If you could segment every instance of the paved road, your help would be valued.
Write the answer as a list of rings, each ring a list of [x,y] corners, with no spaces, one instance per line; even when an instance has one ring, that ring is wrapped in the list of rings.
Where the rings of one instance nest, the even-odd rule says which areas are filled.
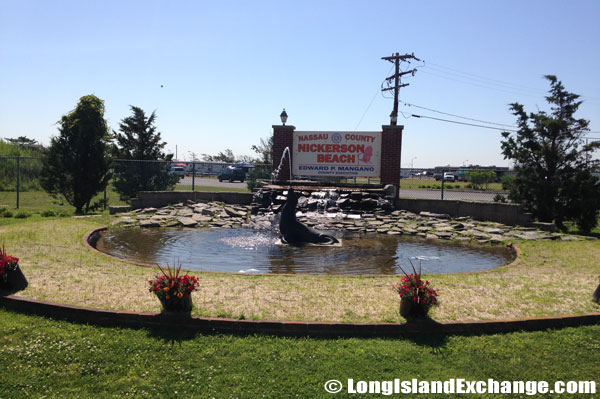
[[[202,186],[228,188],[233,188],[244,189],[248,187],[246,182],[240,183],[242,182],[236,181],[231,183],[227,181],[219,182],[218,179],[214,178],[196,177],[194,182],[195,186]],[[192,176],[186,176],[181,180],[180,185],[192,185]]]
[[[463,190],[445,190],[444,195],[445,200],[485,201],[492,201],[497,192],[483,192]],[[215,178],[209,178],[195,177],[195,186],[205,186],[219,188],[233,188],[246,189],[246,182],[242,183],[238,181],[231,183],[227,181],[220,182]],[[400,189],[399,194],[401,198],[434,199],[441,199],[441,190],[424,190]],[[186,176],[179,184],[192,186],[192,176]]]

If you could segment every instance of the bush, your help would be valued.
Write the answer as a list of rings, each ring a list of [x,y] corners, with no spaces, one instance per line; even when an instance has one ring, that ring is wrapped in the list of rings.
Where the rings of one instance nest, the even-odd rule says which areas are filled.
[[[9,218],[13,217],[13,212],[9,210],[4,208],[1,213],[0,213],[2,217]]]
[[[45,210],[41,212],[41,216],[44,217],[52,217],[56,216],[56,213],[54,211],[50,210]]]
[[[507,191],[511,191],[512,186],[513,188],[514,181],[514,177],[510,175],[505,175],[499,180],[501,180],[502,190]]]
[[[507,200],[505,196],[499,193],[493,197],[493,200],[494,202],[505,203],[507,202]]]
[[[479,190],[483,190],[485,184],[485,189],[488,189],[488,184],[496,179],[496,174],[494,171],[474,170],[470,170],[466,172],[467,179],[472,185],[473,189]]]
[[[18,211],[14,216],[15,218],[24,219],[29,217],[31,215],[27,212],[23,211]]]
[[[258,167],[254,167],[248,174],[247,186],[250,191],[254,191],[256,184],[257,179],[269,179],[270,175],[269,171],[265,168]]]

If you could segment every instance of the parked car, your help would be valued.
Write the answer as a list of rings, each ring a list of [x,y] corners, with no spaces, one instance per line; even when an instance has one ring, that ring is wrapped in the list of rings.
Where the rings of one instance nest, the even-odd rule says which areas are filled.
[[[442,180],[442,174],[440,173],[434,173],[433,176],[436,181],[438,181]]]
[[[245,181],[246,175],[245,171],[243,169],[239,168],[237,168],[229,167],[224,170],[217,176],[220,183],[224,180],[228,180],[230,182],[234,182],[232,181],[238,180],[243,183]]]
[[[173,174],[180,176],[182,179],[185,175],[185,168],[181,166],[174,166],[172,167],[171,168],[170,173]]]
[[[453,182],[456,181],[456,177],[453,173],[445,172],[444,175],[444,179],[445,181],[449,181]]]

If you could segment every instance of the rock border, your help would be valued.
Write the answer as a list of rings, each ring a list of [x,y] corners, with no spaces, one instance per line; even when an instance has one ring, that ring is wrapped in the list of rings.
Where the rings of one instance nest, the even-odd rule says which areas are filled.
[[[600,313],[533,318],[466,322],[438,322],[431,320],[417,321],[402,323],[340,323],[228,319],[222,318],[188,317],[164,314],[109,311],[83,307],[63,305],[50,302],[25,299],[0,291],[0,306],[10,310],[72,322],[108,327],[147,328],[169,328],[213,334],[218,333],[247,335],[257,333],[278,336],[310,337],[321,338],[350,337],[400,337],[418,334],[455,335],[492,334],[520,331],[537,331],[555,328],[574,327],[600,324]]]

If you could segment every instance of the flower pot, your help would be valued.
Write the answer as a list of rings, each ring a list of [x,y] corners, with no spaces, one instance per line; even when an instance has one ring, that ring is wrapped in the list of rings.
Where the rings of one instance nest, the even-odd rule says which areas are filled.
[[[27,279],[26,279],[18,264],[15,269],[7,271],[0,277],[0,289],[7,290],[13,292],[19,291],[25,289],[28,285]]]
[[[402,298],[400,303],[400,307],[399,311],[401,316],[407,319],[426,318],[430,307],[430,305],[426,305],[419,303],[414,302],[410,299],[406,298]]]
[[[192,296],[190,295],[186,295],[181,298],[172,298],[168,299],[160,298],[159,299],[162,305],[163,313],[190,313],[193,307]]]

